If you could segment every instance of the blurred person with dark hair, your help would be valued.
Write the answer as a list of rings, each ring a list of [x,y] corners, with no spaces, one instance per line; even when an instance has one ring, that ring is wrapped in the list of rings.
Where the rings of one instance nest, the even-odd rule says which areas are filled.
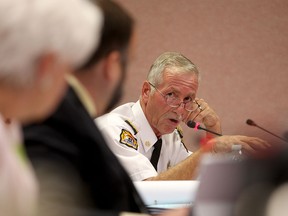
[[[34,166],[41,185],[41,214],[56,215],[118,215],[124,212],[146,213],[146,208],[128,175],[109,148],[95,124],[93,118],[104,113],[117,103],[121,95],[122,85],[126,72],[126,68],[132,53],[134,38],[134,22],[132,18],[126,11],[113,1],[93,0],[93,3],[103,10],[104,18],[104,24],[101,31],[100,46],[94,46],[94,51],[90,56],[67,80],[69,88],[57,109],[49,118],[42,122],[28,125],[24,129],[25,141],[29,157]]]
[[[66,87],[65,77],[67,73],[72,72],[71,68],[81,65],[91,52],[91,46],[96,46],[98,28],[100,28],[101,16],[100,12],[92,8],[90,4],[81,0],[0,0],[0,7],[0,132],[0,214],[7,216],[30,216],[37,215],[36,211],[38,198],[38,184],[25,153],[20,125],[36,121],[40,121],[54,111],[65,91]],[[63,10],[62,6],[66,6],[68,3],[70,7]]]
[[[135,44],[134,20],[126,11],[117,4],[109,0],[90,0],[97,4],[103,11],[105,17],[102,32],[101,41],[99,46],[87,61],[85,64],[74,73],[75,77],[81,82],[89,92],[97,110],[97,112],[90,113],[92,117],[101,115],[111,110],[120,100],[123,92],[123,84],[126,77],[126,70],[129,61],[132,55]]]

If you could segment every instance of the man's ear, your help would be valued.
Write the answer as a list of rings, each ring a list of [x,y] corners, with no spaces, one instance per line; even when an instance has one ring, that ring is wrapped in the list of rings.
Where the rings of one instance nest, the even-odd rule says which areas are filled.
[[[104,76],[108,81],[113,80],[120,75],[121,75],[121,55],[119,51],[113,51],[109,53],[105,59],[103,67]]]
[[[57,72],[55,69],[58,61],[56,57],[53,53],[48,53],[43,55],[38,59],[37,69],[36,67],[35,74],[35,84],[38,85],[41,90],[46,90],[52,87],[54,76],[58,74],[53,74]]]
[[[141,96],[144,101],[147,101],[149,97],[151,91],[151,87],[149,83],[147,82],[149,81],[144,81],[143,86],[142,84],[142,89]]]

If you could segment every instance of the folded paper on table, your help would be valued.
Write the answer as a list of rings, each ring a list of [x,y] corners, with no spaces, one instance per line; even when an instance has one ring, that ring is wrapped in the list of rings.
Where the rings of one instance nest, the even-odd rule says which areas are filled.
[[[198,189],[199,181],[182,181],[145,181],[133,182],[144,202],[147,206],[156,207],[156,206],[166,208],[171,208],[185,206],[193,204],[195,197],[197,189]]]

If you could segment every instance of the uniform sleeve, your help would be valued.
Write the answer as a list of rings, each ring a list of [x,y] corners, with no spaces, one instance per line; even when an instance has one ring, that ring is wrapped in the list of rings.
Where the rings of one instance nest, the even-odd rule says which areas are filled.
[[[136,136],[134,130],[121,118],[109,115],[111,116],[104,116],[96,119],[95,121],[98,127],[102,133],[108,145],[112,151],[117,157],[128,173],[130,177],[133,181],[141,181],[151,177],[158,176],[156,171],[148,159],[138,151],[139,146],[139,141]]]

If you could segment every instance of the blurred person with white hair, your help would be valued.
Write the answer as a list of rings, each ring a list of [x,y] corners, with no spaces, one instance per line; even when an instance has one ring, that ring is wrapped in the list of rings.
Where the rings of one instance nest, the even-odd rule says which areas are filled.
[[[102,23],[102,15],[99,9],[93,6],[88,1],[79,0],[0,0],[0,7],[0,214],[7,216],[32,216],[36,214],[38,190],[38,186],[34,174],[26,157],[20,128],[20,124],[26,124],[32,121],[39,121],[46,117],[53,111],[65,92],[66,86],[65,76],[74,68],[82,64],[85,59],[89,56],[99,39],[98,33]]]
[[[130,61],[134,46],[134,20],[120,5],[113,1],[105,0],[90,0],[102,10],[104,18],[99,46],[94,46],[94,51],[84,63],[68,76],[67,80],[69,87],[63,99],[53,114],[44,121],[27,125],[24,128],[25,146],[40,183],[40,209],[41,215],[53,216],[64,215],[70,216],[111,215],[121,215],[125,212],[146,213],[146,207],[128,175],[106,143],[102,135],[94,123],[93,118],[106,112],[114,106],[119,100],[126,75],[126,67]]]

